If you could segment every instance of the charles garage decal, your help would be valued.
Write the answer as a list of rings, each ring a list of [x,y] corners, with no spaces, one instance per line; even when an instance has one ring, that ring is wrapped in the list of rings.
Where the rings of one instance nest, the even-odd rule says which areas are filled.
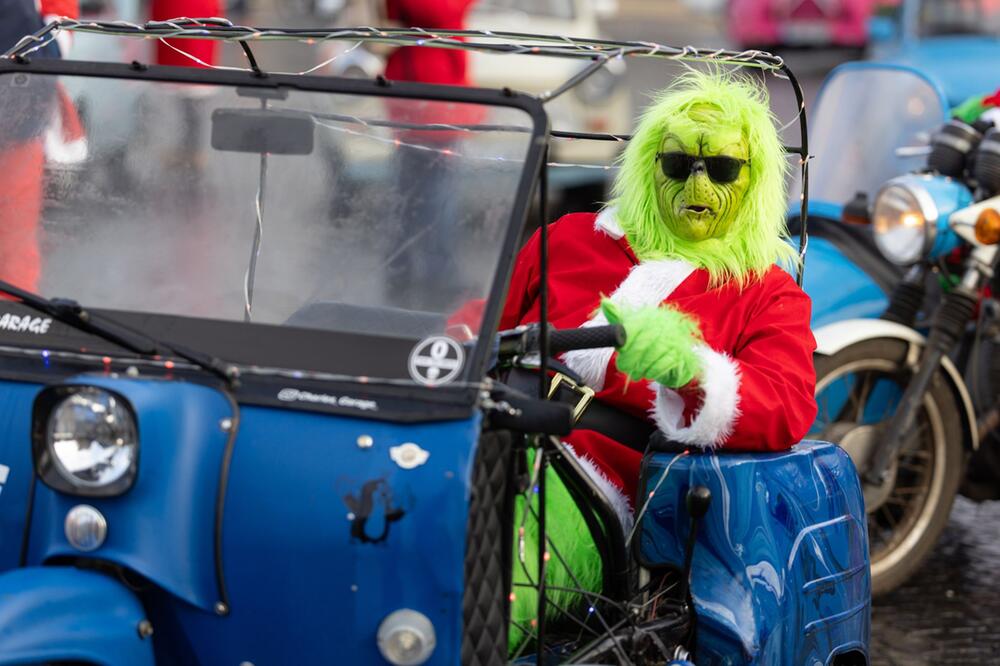
[[[378,404],[375,400],[357,398],[343,395],[339,396],[315,393],[293,388],[282,388],[276,397],[283,402],[300,402],[329,405],[366,411],[378,411]]]
[[[26,316],[21,316],[8,313],[4,313],[0,318],[0,330],[15,332],[23,332],[41,335],[48,333],[50,327],[53,319],[49,318]]]

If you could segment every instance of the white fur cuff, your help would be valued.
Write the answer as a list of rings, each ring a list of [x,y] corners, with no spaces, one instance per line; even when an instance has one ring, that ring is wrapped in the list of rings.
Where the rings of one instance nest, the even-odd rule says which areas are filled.
[[[673,441],[704,448],[714,448],[722,444],[729,436],[739,415],[739,397],[740,377],[738,364],[730,356],[700,345],[695,350],[702,363],[702,373],[699,383],[704,395],[702,407],[689,425],[684,428],[684,402],[680,395],[672,389],[653,383],[655,394],[651,413],[659,429]]]

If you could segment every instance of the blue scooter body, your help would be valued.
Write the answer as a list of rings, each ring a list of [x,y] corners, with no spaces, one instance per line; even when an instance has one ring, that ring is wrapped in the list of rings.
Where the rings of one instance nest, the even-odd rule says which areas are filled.
[[[696,663],[753,664],[829,664],[833,655],[867,654],[870,617],[870,586],[866,518],[856,471],[847,454],[832,444],[805,441],[787,452],[768,454],[712,453],[682,456],[655,454],[644,471],[642,497],[657,488],[648,504],[640,535],[639,558],[647,567],[675,566],[682,561],[691,526],[684,499],[692,486],[706,486],[712,494],[711,507],[698,528],[691,577],[691,592],[698,618]]]

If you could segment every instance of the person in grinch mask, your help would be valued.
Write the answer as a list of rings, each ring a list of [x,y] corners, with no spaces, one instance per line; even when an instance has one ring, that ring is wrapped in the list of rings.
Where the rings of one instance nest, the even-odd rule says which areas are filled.
[[[715,72],[686,74],[647,109],[621,160],[611,202],[598,214],[569,214],[549,226],[549,320],[558,328],[621,323],[628,338],[622,349],[587,350],[568,353],[562,360],[597,391],[596,399],[636,417],[651,419],[667,439],[693,448],[756,451],[786,450],[803,437],[816,416],[810,300],[781,265],[792,268],[798,259],[785,231],[785,175],[788,164],[762,87],[750,80]],[[601,589],[601,561],[579,510],[554,473],[548,478],[548,535],[563,557],[549,561],[547,578],[554,607],[571,608],[580,597],[556,588]],[[641,453],[594,431],[577,430],[565,439],[586,470],[612,500],[628,534],[635,509]],[[515,538],[510,640],[512,650],[529,638],[537,607],[536,578],[537,527],[530,521]],[[503,328],[539,321],[539,235],[535,234],[518,255],[501,324]]]

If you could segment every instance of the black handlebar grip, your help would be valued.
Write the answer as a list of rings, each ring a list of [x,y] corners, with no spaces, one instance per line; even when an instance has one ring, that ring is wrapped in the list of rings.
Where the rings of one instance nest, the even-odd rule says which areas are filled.
[[[504,398],[514,411],[496,410],[490,414],[490,423],[495,428],[511,429],[523,432],[564,436],[569,434],[573,427],[573,410],[569,405],[559,402],[535,399],[524,396],[508,395]]]
[[[573,329],[554,330],[550,333],[549,340],[550,354],[554,354],[568,351],[612,347],[618,348],[625,344],[626,340],[625,330],[623,326],[616,324],[602,326],[584,327]]]

